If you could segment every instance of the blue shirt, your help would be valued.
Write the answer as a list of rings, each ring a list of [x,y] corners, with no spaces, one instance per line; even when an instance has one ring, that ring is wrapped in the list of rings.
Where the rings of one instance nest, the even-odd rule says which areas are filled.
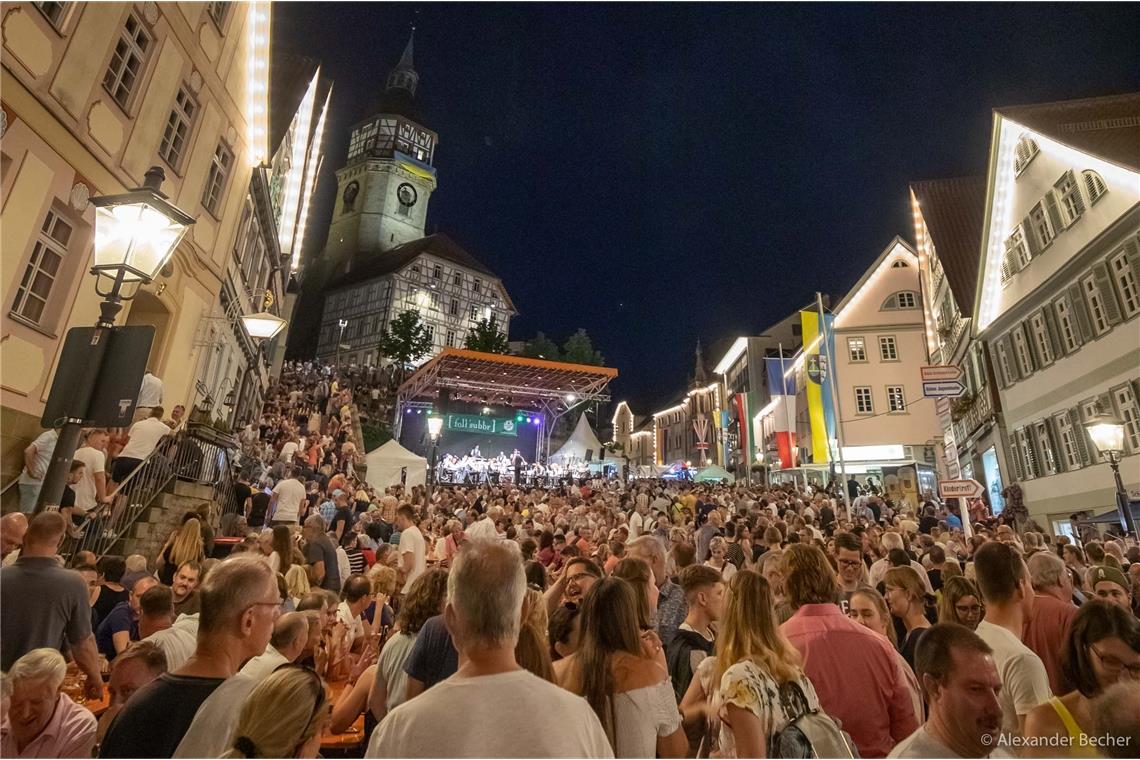
[[[946,519],[948,526],[952,528],[962,528],[962,522],[959,516],[953,512],[949,512]]]
[[[121,632],[128,632],[131,642],[139,639],[138,625],[128,601],[123,601],[116,605],[101,622],[96,631],[96,641],[99,652],[107,657],[108,661],[114,660],[116,653],[113,641],[113,634]]]
[[[337,509],[335,502],[331,500],[329,500],[322,503],[319,508],[319,512],[325,523],[327,529],[331,524]]]

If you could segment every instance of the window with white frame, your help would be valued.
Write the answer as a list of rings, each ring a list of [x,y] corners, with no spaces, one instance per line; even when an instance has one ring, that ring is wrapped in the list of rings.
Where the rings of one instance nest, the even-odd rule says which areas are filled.
[[[1059,433],[1061,454],[1066,470],[1072,470],[1079,469],[1083,464],[1077,443],[1076,434],[1067,412],[1054,416],[1055,424]]]
[[[202,199],[203,207],[213,215],[218,217],[220,210],[221,202],[233,164],[234,158],[233,152],[224,141],[219,141],[213,155]]]
[[[1140,452],[1140,411],[1137,407],[1137,402],[1134,394],[1130,386],[1126,385],[1113,390],[1113,396],[1120,413],[1120,418],[1124,425],[1126,447],[1130,453]]]
[[[1005,242],[1005,247],[1007,251],[1012,252],[1018,264],[1019,269],[1024,268],[1030,263],[1031,257],[1025,238],[1023,226],[1019,224],[1013,230]]]
[[[1081,420],[1082,424],[1102,413],[1102,410],[1098,399],[1095,398],[1084,402],[1080,405],[1081,413]],[[1103,458],[1096,446],[1090,444],[1086,448],[1089,457],[1093,463],[1101,462]]]
[[[472,289],[475,294],[481,293],[482,283],[478,278],[474,279]]]
[[[1038,355],[1042,364],[1051,364],[1054,360],[1052,344],[1043,312],[1038,312],[1032,316],[1030,322],[1034,340],[1036,344]]]
[[[440,309],[440,295],[438,292],[432,291],[429,295],[430,300],[432,308],[436,310]]]
[[[858,386],[854,388],[856,412],[860,414],[869,414],[873,413],[873,401],[871,388],[866,386]]]
[[[430,342],[434,343],[434,332],[435,326],[430,323],[425,324],[426,333],[427,337]]]
[[[1020,174],[1036,155],[1039,151],[1037,143],[1027,135],[1022,135],[1019,139],[1015,147],[1015,159],[1014,163],[1015,173]]]
[[[1134,273],[1128,260],[1126,252],[1122,251],[1109,260],[1109,268],[1120,297],[1121,308],[1126,317],[1130,317],[1140,311],[1140,295]]]
[[[69,3],[63,2],[35,2],[33,3],[56,30],[61,30],[67,4]]]
[[[911,309],[916,308],[917,304],[915,293],[911,291],[903,291],[897,294],[897,298],[898,308],[903,309]]]
[[[53,288],[61,274],[62,264],[68,253],[68,247],[73,231],[72,225],[53,210],[48,212],[33,245],[32,252],[19,285],[11,311],[15,315],[37,325],[42,325],[45,317],[45,311]]]
[[[886,387],[888,404],[888,411],[893,413],[904,412],[906,409],[904,387],[900,385],[892,385]]]
[[[460,304],[459,299],[451,299],[449,306],[449,316],[457,316],[459,312],[459,306]]]
[[[435,279],[442,279],[443,273],[442,266],[439,264],[433,265],[432,276]]]
[[[1055,302],[1055,309],[1060,336],[1066,353],[1073,353],[1079,346],[1070,303],[1066,297],[1062,297]]]
[[[142,72],[151,43],[151,37],[138,17],[132,11],[128,15],[103,80],[103,87],[124,110],[128,108],[134,91]]]
[[[1107,187],[1102,178],[1098,173],[1092,170],[1083,170],[1082,176],[1090,202],[1094,204],[1107,193]]]
[[[1012,331],[1012,338],[1020,375],[1024,377],[1033,372],[1034,366],[1028,343],[1025,337],[1024,330],[1019,326]]]
[[[850,362],[867,362],[864,338],[861,337],[847,338],[849,353]]]
[[[188,87],[184,85],[178,89],[174,105],[169,116],[159,149],[159,154],[168,165],[176,171],[180,168],[181,162],[193,125],[197,110],[197,105]]]
[[[450,329],[446,331],[446,346],[456,346],[456,334],[455,330]]]
[[[1047,420],[1041,420],[1034,425],[1040,457],[1040,461],[1044,475],[1053,475],[1060,472],[1057,461]]]
[[[477,306],[473,304],[470,308],[470,314],[469,319],[473,321],[478,320],[478,315],[477,317],[478,311]]]
[[[1021,429],[1016,431],[1016,435],[1025,477],[1029,479],[1037,477],[1039,473],[1037,461],[1034,455],[1029,429]]]
[[[1094,332],[1098,335],[1107,332],[1110,326],[1108,320],[1103,298],[1100,292],[1094,276],[1090,274],[1081,280],[1081,286],[1088,305]]]
[[[1078,184],[1071,169],[1063,175],[1054,186],[1059,205],[1066,227],[1074,223],[1083,214],[1084,204]]]
[[[879,336],[880,357],[882,361],[894,361],[898,360],[898,356],[896,340],[894,336]]]
[[[1051,244],[1056,235],[1056,233],[1045,209],[1043,202],[1038,202],[1031,210],[1029,214],[1030,223],[1041,247],[1044,248]]]

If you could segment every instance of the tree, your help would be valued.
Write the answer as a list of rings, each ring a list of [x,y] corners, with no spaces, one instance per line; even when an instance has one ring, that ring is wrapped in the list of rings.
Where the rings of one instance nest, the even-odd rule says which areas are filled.
[[[509,348],[506,335],[500,331],[492,320],[486,318],[478,321],[468,333],[465,339],[464,348],[477,351],[502,354],[507,353]]]
[[[563,346],[562,353],[562,360],[569,363],[604,366],[604,358],[601,353],[595,350],[591,340],[584,329],[579,328],[576,332],[567,339]]]
[[[428,329],[422,324],[418,311],[408,310],[403,312],[390,323],[389,329],[384,330],[381,334],[378,345],[380,352],[386,357],[397,363],[401,368],[421,358],[431,350],[432,342]]]
[[[540,331],[530,340],[525,342],[522,355],[531,358],[539,358],[554,361],[559,361],[561,354],[560,350],[557,344]]]

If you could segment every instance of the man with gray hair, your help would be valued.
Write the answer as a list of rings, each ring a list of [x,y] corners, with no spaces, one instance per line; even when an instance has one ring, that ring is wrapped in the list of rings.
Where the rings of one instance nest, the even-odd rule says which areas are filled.
[[[665,566],[666,551],[661,539],[654,535],[644,535],[630,542],[627,549],[627,556],[645,561],[652,568],[659,593],[657,608],[657,633],[664,647],[668,647],[688,613],[683,589],[669,578]]]
[[[904,539],[898,532],[888,531],[882,535],[881,544],[883,554],[882,558],[873,563],[869,569],[869,584],[876,589],[881,582],[886,572],[891,566],[888,556],[892,549],[906,550]],[[909,564],[922,578],[927,594],[934,596],[934,591],[926,569],[921,563],[911,559]]]
[[[369,758],[498,757],[613,757],[612,750],[598,719],[585,700],[520,668],[514,656],[526,583],[521,555],[515,543],[495,540],[471,540],[457,556],[449,577],[444,619],[460,656],[457,673],[419,696],[395,708],[374,731],[365,756]],[[503,715],[528,715],[504,731]]]
[[[35,648],[16,660],[7,676],[12,690],[10,708],[0,727],[0,756],[7,758],[29,757],[76,758],[91,756],[96,737],[97,722],[93,714],[62,693],[61,687],[66,675],[66,661],[56,648]]]
[[[1035,597],[1033,609],[1026,621],[1022,641],[1041,658],[1046,670],[1051,690],[1056,697],[1070,692],[1074,686],[1067,682],[1060,664],[1060,658],[1071,624],[1079,609],[1072,603],[1072,582],[1061,557],[1049,552],[1036,552],[1026,561]]]
[[[1105,689],[1103,693],[1095,699],[1091,711],[1095,719],[1096,732],[1092,735],[1102,742],[1097,749],[1108,758],[1135,758],[1140,744],[1140,692],[1132,681],[1124,679]]]

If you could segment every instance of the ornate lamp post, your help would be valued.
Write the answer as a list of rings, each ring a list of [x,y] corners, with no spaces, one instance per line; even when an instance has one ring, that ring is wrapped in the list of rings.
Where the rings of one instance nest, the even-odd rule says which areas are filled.
[[[1120,420],[1108,415],[1101,414],[1093,417],[1085,425],[1087,432],[1100,454],[1107,458],[1113,473],[1115,482],[1117,506],[1123,525],[1128,533],[1137,536],[1135,521],[1131,512],[1127,492],[1123,484],[1120,472],[1120,460],[1124,452],[1124,425]]]
[[[152,282],[169,260],[188,229],[195,223],[194,218],[169,203],[160,189],[165,173],[157,165],[146,172],[143,185],[122,194],[90,198],[95,210],[94,264],[90,272],[96,276],[96,293],[103,298],[90,347],[90,358],[70,405],[71,413],[65,419],[37,501],[36,512],[59,504],[88,409],[93,396],[112,329],[123,302],[134,297],[138,287],[128,295],[124,293],[124,285],[142,286]]]
[[[441,435],[443,423],[443,418],[434,414],[429,416],[427,422],[430,440],[431,440],[429,466],[426,494],[426,503],[425,507],[430,504],[436,478],[436,471],[438,444]]]

